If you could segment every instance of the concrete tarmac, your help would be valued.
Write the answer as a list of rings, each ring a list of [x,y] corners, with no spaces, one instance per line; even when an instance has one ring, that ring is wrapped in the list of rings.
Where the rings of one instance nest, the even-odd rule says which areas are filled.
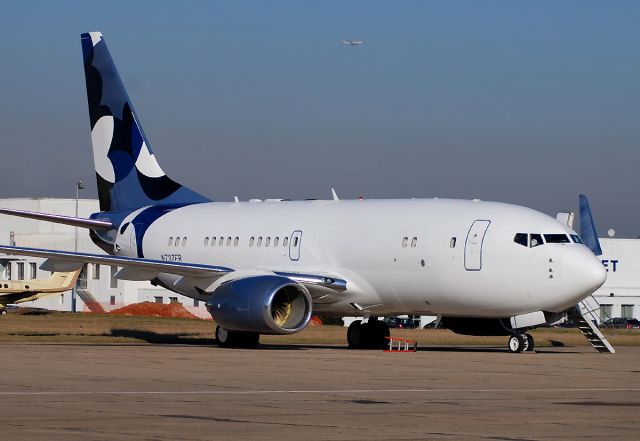
[[[599,354],[588,348],[545,348],[537,353],[509,354],[502,348],[427,348],[415,353],[385,353],[381,351],[351,351],[338,347],[274,346],[253,350],[232,350],[200,345],[111,345],[4,343],[0,345],[0,440],[299,440],[333,440],[512,439],[519,440],[640,438],[640,347],[620,347],[617,354]]]

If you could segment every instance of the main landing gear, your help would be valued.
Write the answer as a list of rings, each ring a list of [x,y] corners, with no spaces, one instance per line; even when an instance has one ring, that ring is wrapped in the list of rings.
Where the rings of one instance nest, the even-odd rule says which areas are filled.
[[[219,326],[216,327],[215,335],[219,346],[227,348],[233,347],[248,348],[255,348],[259,343],[260,334],[249,332],[231,331]]]
[[[348,329],[347,333],[348,347],[351,349],[383,349],[388,346],[389,342],[390,330],[387,324],[374,318],[370,318],[366,324],[359,320],[352,322]]]
[[[7,315],[7,310],[3,308],[1,308],[0,311],[0,315],[5,316],[3,315]]]
[[[535,343],[532,335],[527,333],[525,334],[513,334],[509,339],[508,344],[508,348],[510,352],[515,353],[524,352],[522,351],[530,352],[534,350]]]

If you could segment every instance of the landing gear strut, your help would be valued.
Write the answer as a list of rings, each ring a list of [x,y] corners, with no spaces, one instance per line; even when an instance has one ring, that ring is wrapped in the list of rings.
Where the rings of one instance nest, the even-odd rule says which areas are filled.
[[[509,351],[513,353],[517,353],[525,351],[529,352],[534,350],[534,346],[535,344],[533,336],[527,333],[525,334],[513,334],[509,339],[508,343],[508,347]]]
[[[359,320],[352,322],[348,329],[347,334],[348,347],[351,349],[384,349],[388,344],[388,339],[385,337],[390,337],[390,331],[387,324],[374,318],[370,318],[366,324]]]
[[[217,325],[215,334],[219,346],[227,348],[233,347],[250,348],[255,348],[259,343],[260,334],[249,332],[231,331]]]

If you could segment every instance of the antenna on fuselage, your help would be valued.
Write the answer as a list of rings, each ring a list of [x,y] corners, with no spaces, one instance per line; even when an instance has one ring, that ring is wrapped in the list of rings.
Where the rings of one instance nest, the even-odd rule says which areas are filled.
[[[332,198],[335,202],[336,201],[340,200],[334,188],[331,188]]]

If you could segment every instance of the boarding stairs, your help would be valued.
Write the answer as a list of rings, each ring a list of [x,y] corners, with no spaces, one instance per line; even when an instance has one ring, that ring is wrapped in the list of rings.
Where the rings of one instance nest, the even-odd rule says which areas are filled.
[[[575,325],[598,352],[605,353],[615,353],[615,350],[597,326],[597,319],[600,312],[600,305],[593,296],[589,296],[580,302],[568,312],[568,318],[572,320]]]
[[[89,311],[93,313],[104,314],[105,310],[101,304],[92,294],[89,290],[85,289],[77,289],[77,294],[84,303],[89,310]]]

